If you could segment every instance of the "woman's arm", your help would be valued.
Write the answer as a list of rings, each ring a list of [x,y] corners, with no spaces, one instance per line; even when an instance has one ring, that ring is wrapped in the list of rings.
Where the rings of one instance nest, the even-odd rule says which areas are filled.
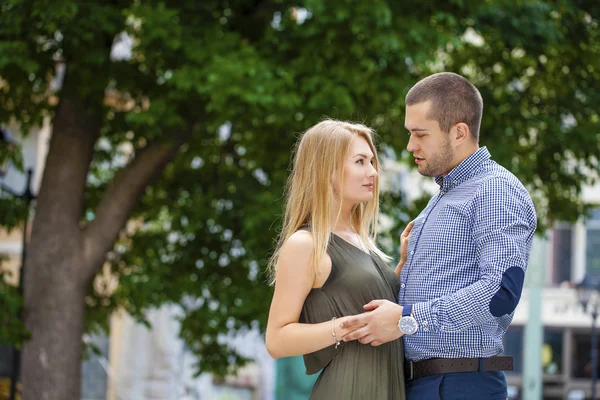
[[[400,237],[400,242],[401,246],[400,253],[400,260],[394,271],[399,278],[402,269],[406,261],[407,257],[407,252],[409,240],[410,233],[414,225],[414,221],[411,221],[402,233]]]
[[[332,321],[315,324],[298,323],[304,302],[315,282],[315,273],[310,264],[313,250],[313,242],[311,232],[300,231],[293,234],[283,246],[277,268],[275,289],[270,310],[266,333],[266,346],[269,353],[273,358],[307,354],[331,346],[335,343],[332,333]],[[340,317],[335,320],[334,329],[337,339],[341,340],[344,335],[356,329],[341,329],[340,325],[349,317]],[[331,270],[331,259],[326,256],[326,261],[319,268],[320,272],[328,275]]]

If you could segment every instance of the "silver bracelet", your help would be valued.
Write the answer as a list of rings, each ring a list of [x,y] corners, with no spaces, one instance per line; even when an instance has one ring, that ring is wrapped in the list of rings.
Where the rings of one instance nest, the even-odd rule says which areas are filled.
[[[337,339],[334,328],[335,324],[336,317],[333,317],[331,321],[331,330],[332,336],[334,340],[335,344],[335,350],[340,345],[340,341]]]

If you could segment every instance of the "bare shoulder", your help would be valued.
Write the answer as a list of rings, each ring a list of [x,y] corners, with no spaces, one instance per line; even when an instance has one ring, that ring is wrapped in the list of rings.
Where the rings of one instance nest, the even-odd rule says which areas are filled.
[[[299,230],[291,235],[286,241],[283,246],[281,253],[284,258],[287,255],[292,255],[296,257],[305,258],[307,261],[310,257],[314,248],[314,244],[313,240],[312,233],[307,231]]]
[[[281,249],[277,267],[277,278],[278,284],[304,286],[309,290],[313,283],[314,279],[314,271],[311,267],[311,257],[314,249],[312,233],[304,231],[298,231],[293,234],[286,240]]]
[[[326,254],[319,262],[318,266],[313,266],[314,242],[312,233],[307,231],[297,231],[288,238],[281,250],[278,266],[278,276],[284,277],[297,286],[301,282],[309,282],[307,287],[321,287],[327,279],[331,271],[332,263],[330,256]]]

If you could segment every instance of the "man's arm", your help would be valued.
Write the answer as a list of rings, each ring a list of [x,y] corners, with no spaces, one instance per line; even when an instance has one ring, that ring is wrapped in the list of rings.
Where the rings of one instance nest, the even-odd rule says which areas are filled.
[[[473,203],[473,233],[481,270],[481,279],[454,293],[426,302],[413,304],[413,313],[421,327],[427,326],[429,331],[459,332],[474,326],[479,326],[496,318],[513,312],[520,298],[533,235],[536,227],[535,211],[528,194],[503,179],[495,179],[488,182],[481,188]],[[350,319],[345,323],[348,327],[362,323],[367,325],[344,337],[346,341],[359,339],[364,343],[379,344],[387,342],[396,338],[383,335],[378,327],[390,327],[398,322],[403,307],[387,305],[388,315],[380,312],[371,316],[363,315]],[[374,309],[371,301],[366,309]]]
[[[428,325],[429,331],[460,332],[474,326],[480,326],[497,318],[512,313],[519,302],[529,258],[532,241],[536,226],[536,217],[532,202],[525,190],[516,186],[503,178],[489,180],[480,189],[474,200],[473,207],[473,237],[477,251],[477,257],[480,261],[481,278],[472,284],[452,294],[426,302],[414,304],[414,313],[418,323]]]

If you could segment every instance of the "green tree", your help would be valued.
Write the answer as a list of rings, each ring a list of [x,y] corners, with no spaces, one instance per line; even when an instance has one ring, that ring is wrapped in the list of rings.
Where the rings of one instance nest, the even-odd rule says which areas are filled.
[[[443,69],[464,73],[480,87],[486,106],[482,139],[497,160],[515,171],[537,196],[543,216],[572,219],[585,210],[577,194],[589,178],[580,167],[597,168],[598,128],[598,94],[591,91],[600,71],[598,9],[594,2],[560,2],[448,1],[415,5],[393,1],[249,1],[90,1],[4,0],[0,6],[0,122],[17,121],[25,132],[48,116],[52,122],[52,139],[37,204],[25,274],[24,315],[32,339],[23,343],[24,399],[78,399],[80,390],[81,333],[106,327],[108,314],[120,306],[143,321],[145,308],[175,301],[185,308],[181,335],[198,356],[198,369],[222,373],[242,359],[218,341],[218,334],[264,324],[271,294],[263,274],[267,255],[272,250],[281,211],[282,188],[289,164],[290,149],[298,134],[324,116],[363,121],[377,128],[389,157],[406,158],[403,101],[407,88],[432,71]],[[383,206],[398,224],[415,214],[416,207],[404,206],[398,193],[391,193]],[[104,290],[99,272],[105,264],[119,283],[115,290]],[[461,39],[469,27],[484,41],[480,47]],[[113,49],[130,40],[132,54],[120,58]],[[555,78],[567,60],[570,74]]]

